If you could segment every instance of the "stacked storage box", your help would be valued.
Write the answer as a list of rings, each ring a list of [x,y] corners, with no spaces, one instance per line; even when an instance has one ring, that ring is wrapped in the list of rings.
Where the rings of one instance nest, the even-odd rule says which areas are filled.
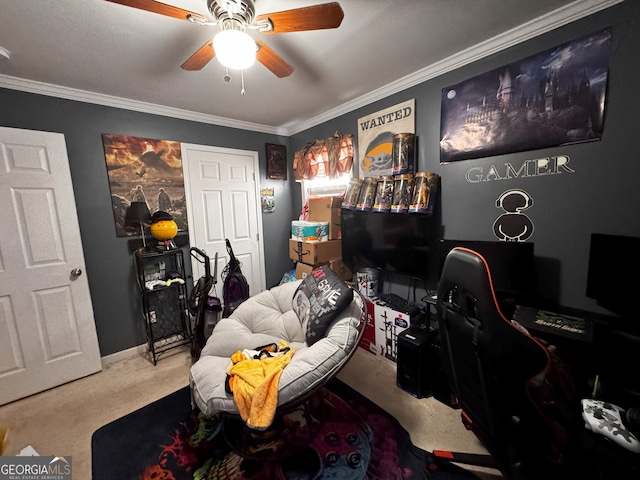
[[[292,236],[289,243],[289,257],[297,262],[296,269],[296,278],[303,278],[316,267],[323,265],[327,265],[339,275],[342,279],[352,281],[352,273],[342,261],[341,228],[340,217],[342,198],[329,196],[327,197],[314,197],[309,200],[309,207],[308,224],[328,224],[328,232],[327,239],[314,240],[306,240],[298,235],[294,235],[295,224],[301,226],[299,222],[292,222]]]

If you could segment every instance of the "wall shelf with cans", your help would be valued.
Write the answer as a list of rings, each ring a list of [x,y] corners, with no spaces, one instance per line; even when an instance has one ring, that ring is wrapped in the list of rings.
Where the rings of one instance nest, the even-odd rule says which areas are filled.
[[[341,208],[359,211],[370,211],[382,213],[403,213],[432,214],[435,206],[440,177],[432,172],[419,172],[415,174],[407,173],[390,176],[367,177],[363,179],[353,178],[347,187]]]

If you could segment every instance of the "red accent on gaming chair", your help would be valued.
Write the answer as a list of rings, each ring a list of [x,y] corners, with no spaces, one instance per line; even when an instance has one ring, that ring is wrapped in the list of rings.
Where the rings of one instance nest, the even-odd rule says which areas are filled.
[[[549,384],[552,359],[546,347],[533,337],[516,326],[503,315],[494,291],[488,264],[484,258],[475,251],[459,247],[452,250],[446,258],[438,288],[437,305],[443,364],[451,388],[466,418],[465,422],[490,452],[491,456],[439,451],[435,456],[463,463],[488,466],[500,469],[504,476],[510,478],[554,478],[553,471],[566,473],[564,442],[568,442],[572,427],[581,428],[579,423],[563,425],[562,418],[552,418],[543,405],[555,391]],[[555,398],[551,398],[551,402],[562,403]]]

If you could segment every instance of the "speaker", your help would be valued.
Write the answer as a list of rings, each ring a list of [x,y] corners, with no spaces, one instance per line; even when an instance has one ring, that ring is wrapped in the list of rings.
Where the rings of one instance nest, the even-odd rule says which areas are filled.
[[[418,398],[426,397],[431,395],[430,355],[429,334],[429,328],[419,328],[412,326],[399,334],[397,338],[397,353],[396,357],[397,367],[397,386]]]

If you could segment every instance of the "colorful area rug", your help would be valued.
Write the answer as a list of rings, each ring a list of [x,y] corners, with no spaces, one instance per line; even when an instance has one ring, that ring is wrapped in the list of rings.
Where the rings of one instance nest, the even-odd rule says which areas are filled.
[[[245,460],[232,451],[222,432],[222,421],[220,417],[206,417],[191,407],[188,386],[174,393],[98,429],[92,436],[92,464],[93,480],[133,479],[152,480],[196,479],[201,480],[285,479],[289,480],[320,479],[354,480],[358,479],[385,480],[417,479],[452,480],[478,479],[475,475],[452,464],[437,462],[431,454],[413,445],[408,434],[394,417],[340,381],[334,378],[317,398],[326,407],[310,441],[302,443],[297,436],[303,422],[289,419],[286,438],[274,443],[300,444],[303,448],[281,461]]]

